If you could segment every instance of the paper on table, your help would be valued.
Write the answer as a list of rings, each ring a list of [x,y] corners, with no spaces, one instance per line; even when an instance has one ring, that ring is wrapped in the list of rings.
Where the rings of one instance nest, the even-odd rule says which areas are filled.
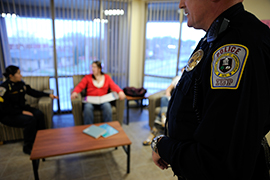
[[[112,92],[105,95],[101,96],[86,96],[83,101],[83,103],[101,104],[107,102],[113,101],[119,98],[118,94],[116,92]]]

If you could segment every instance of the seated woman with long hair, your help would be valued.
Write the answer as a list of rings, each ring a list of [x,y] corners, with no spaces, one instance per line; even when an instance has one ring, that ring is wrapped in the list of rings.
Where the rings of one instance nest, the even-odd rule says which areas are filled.
[[[121,99],[122,101],[126,97],[122,89],[116,84],[114,82],[109,75],[103,73],[102,70],[101,62],[99,61],[94,61],[92,64],[92,74],[90,74],[86,75],[74,89],[71,95],[71,99],[74,99],[78,97],[78,93],[80,93],[83,89],[87,88],[87,92],[86,95],[89,96],[102,96],[108,93],[108,90],[114,91],[118,93],[120,101]],[[96,109],[101,109],[102,111],[103,122],[108,122],[112,121],[112,110],[111,105],[108,101],[99,105],[89,103],[85,103],[84,106],[84,124],[93,124],[94,122],[94,115],[93,111],[96,107]]]

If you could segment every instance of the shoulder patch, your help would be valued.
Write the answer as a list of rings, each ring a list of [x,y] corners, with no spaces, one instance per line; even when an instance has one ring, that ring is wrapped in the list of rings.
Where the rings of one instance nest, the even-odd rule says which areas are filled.
[[[238,44],[228,44],[221,47],[215,51],[212,58],[211,70],[211,74],[210,81],[212,90],[213,89],[237,89],[239,85],[245,65],[249,52],[248,48],[242,45]]]
[[[0,96],[3,96],[5,94],[6,90],[4,87],[0,87]]]

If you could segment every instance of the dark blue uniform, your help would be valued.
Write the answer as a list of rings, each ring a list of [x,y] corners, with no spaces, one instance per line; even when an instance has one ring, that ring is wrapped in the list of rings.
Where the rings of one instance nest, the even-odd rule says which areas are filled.
[[[205,37],[200,41],[189,61],[188,66],[178,84],[169,104],[167,116],[168,136],[161,139],[157,145],[159,154],[164,160],[170,164],[175,174],[180,178],[191,180],[263,180],[270,179],[265,158],[264,149],[261,144],[262,139],[266,135],[270,128],[270,30],[253,15],[244,10],[242,3],[238,3],[221,14],[213,23],[207,32]]]
[[[49,96],[50,94],[39,91],[33,89],[28,85],[27,85],[22,81],[14,83],[8,79],[0,85],[0,111],[1,113],[0,122],[8,126],[16,127],[20,127],[24,128],[24,146],[31,148],[34,141],[37,130],[44,129],[45,127],[44,117],[43,113],[39,110],[31,107],[24,102],[26,102],[25,98],[25,94],[35,97]],[[22,114],[22,111],[27,111],[31,112],[34,116],[30,116]]]

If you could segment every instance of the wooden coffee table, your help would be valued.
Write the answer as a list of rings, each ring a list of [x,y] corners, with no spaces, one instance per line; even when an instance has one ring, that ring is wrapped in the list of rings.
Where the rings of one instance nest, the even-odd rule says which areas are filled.
[[[60,128],[54,129],[38,130],[36,137],[30,157],[30,160],[32,160],[33,169],[35,178],[37,180],[39,179],[38,172],[39,160],[42,159],[55,156],[70,154],[83,152],[102,149],[114,147],[122,146],[127,155],[127,173],[131,172],[130,171],[130,148],[131,142],[118,121],[115,121],[106,123],[108,124],[116,129],[119,133],[106,138],[100,137],[96,139],[82,132],[86,128],[91,125],[85,125],[70,127]],[[105,123],[99,123],[94,125],[100,125]]]

